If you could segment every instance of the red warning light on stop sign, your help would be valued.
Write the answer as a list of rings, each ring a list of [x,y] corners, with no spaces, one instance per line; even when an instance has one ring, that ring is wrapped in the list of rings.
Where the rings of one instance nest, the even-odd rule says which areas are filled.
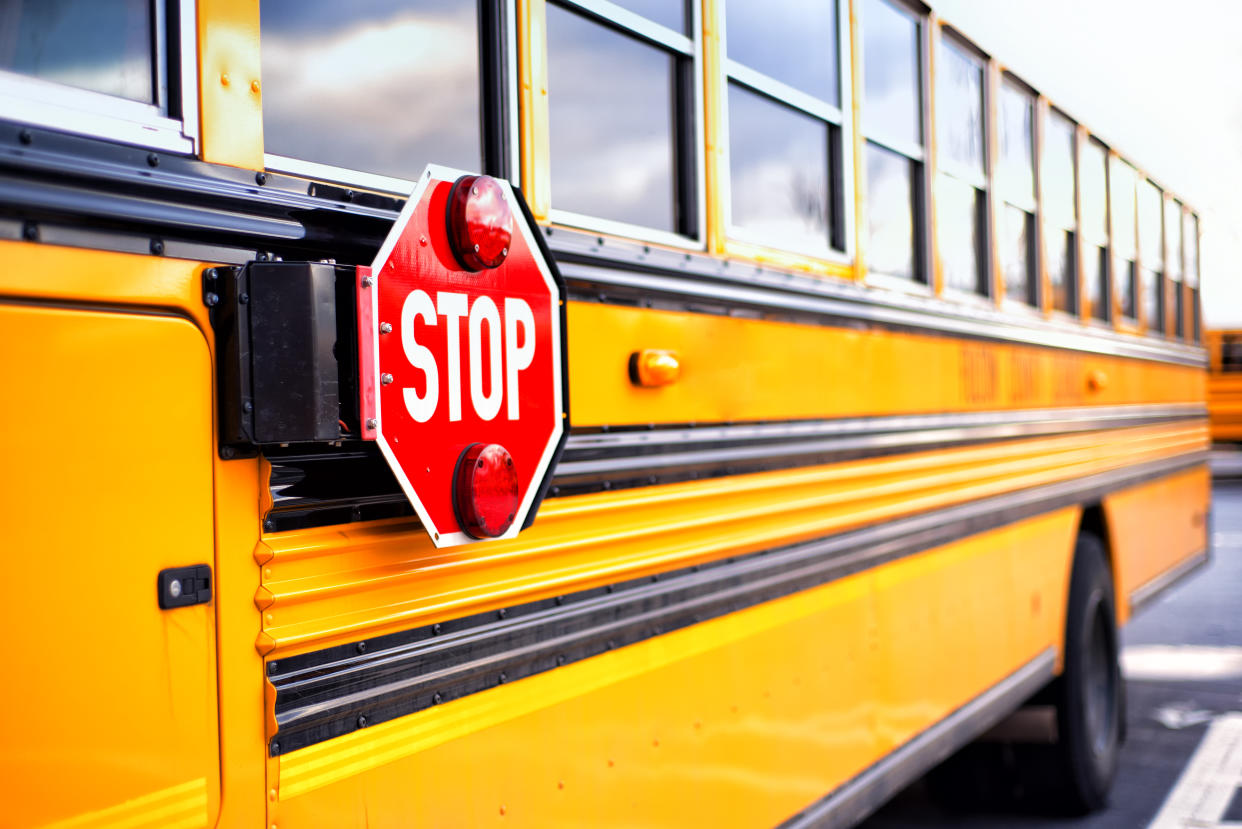
[[[515,537],[536,510],[567,430],[562,289],[537,241],[536,234],[508,183],[432,166],[424,173],[369,271],[360,268],[358,293],[362,408],[364,421],[375,418],[374,438],[437,547],[485,539]],[[504,238],[506,210],[512,215],[507,249],[494,241]],[[500,251],[472,249],[476,238]],[[453,190],[459,179],[468,190]],[[477,224],[463,229],[464,217]]]

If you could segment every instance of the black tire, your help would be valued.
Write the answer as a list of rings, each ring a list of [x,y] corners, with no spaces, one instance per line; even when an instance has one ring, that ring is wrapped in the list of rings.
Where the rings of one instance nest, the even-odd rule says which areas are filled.
[[[1102,541],[1090,534],[1082,533],[1076,544],[1066,619],[1063,674],[1051,687],[1057,711],[1058,737],[1056,748],[1056,789],[1062,808],[1071,813],[1085,813],[1106,807],[1118,763],[1124,731],[1124,688],[1119,666],[1114,591]]]

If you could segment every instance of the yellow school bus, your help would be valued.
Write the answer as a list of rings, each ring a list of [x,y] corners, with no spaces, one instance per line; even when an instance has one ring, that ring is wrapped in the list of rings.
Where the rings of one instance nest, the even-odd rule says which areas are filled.
[[[1173,192],[918,0],[390,0],[362,3],[316,0],[18,0],[0,12],[0,337],[4,670],[0,765],[6,826],[847,826],[981,734],[1054,757],[1040,779],[1069,810],[1105,803],[1123,733],[1117,631],[1139,607],[1207,559],[1206,356],[1199,343],[1198,215]],[[566,439],[535,521],[513,538],[437,547],[365,427],[350,298],[429,163],[510,183],[564,290]],[[261,384],[242,320],[259,272],[327,291],[265,318],[314,337],[264,335],[282,370]],[[1035,747],[1005,725],[1019,708],[1046,725]]]
[[[1242,331],[1227,329],[1218,329],[1206,331],[1206,343],[1210,364],[1208,387],[1208,403],[1212,439],[1216,442],[1236,442],[1242,439],[1242,373]]]

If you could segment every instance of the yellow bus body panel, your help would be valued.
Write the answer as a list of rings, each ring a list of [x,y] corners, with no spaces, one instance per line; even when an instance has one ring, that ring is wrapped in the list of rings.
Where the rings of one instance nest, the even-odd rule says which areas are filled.
[[[269,658],[346,643],[368,637],[824,536],[852,528],[1039,485],[1070,480],[1134,464],[1201,451],[1208,445],[1204,425],[1183,423],[1010,442],[655,487],[554,499],[543,505],[538,521],[517,540],[461,549],[436,550],[421,528],[405,520],[267,534],[257,555],[265,577],[255,601],[265,614],[258,646]]]
[[[0,432],[7,436],[0,451],[0,514],[6,570],[0,585],[0,605],[12,623],[4,645],[11,669],[0,684],[0,776],[5,786],[4,822],[8,825],[201,827],[213,824],[220,800],[214,607],[210,603],[163,611],[158,608],[156,575],[162,568],[213,563],[211,361],[202,333],[184,319],[163,315],[0,302],[0,386],[8,393],[0,414]],[[29,284],[39,284],[40,269],[23,273]]]
[[[732,318],[722,315],[618,307],[572,301],[567,308],[571,411],[575,426],[743,421],[1140,403],[1203,402],[1205,373],[1200,369],[1018,345],[972,343],[945,337]],[[649,348],[675,350],[682,365],[681,379],[672,385],[647,389],[628,382],[629,354]]]
[[[276,825],[389,826],[770,826],[801,809],[1059,641],[1077,509],[1064,509],[809,590],[291,753],[279,758],[279,800],[270,813]]]
[[[1114,549],[1114,576],[1119,612],[1124,610],[1122,621],[1127,619],[1131,595],[1189,559],[1207,553],[1207,516],[1211,493],[1210,470],[1202,466],[1148,484],[1123,490],[1106,497],[1103,504],[1109,531],[1109,541]]]

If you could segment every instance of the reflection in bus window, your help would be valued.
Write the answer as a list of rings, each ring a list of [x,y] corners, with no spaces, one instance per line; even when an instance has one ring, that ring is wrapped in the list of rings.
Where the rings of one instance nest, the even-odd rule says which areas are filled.
[[[1075,124],[1057,112],[1050,110],[1046,119],[1042,159],[1041,185],[1044,197],[1045,239],[1052,303],[1055,310],[1073,314],[1078,312],[1078,290],[1076,268],[1076,239],[1077,217],[1075,201]]]
[[[884,0],[869,0],[862,6],[863,64],[864,95],[861,107],[862,130],[867,141],[865,146],[866,214],[868,237],[865,253],[868,271],[911,280],[924,280],[915,251],[920,247],[921,223],[915,219],[922,212],[920,195],[924,177],[921,98],[921,25],[919,19]]]
[[[868,0],[863,7],[862,30],[863,44],[864,98],[861,117],[864,130],[868,135],[881,135],[895,141],[902,141],[922,145],[922,127],[920,103],[921,71],[920,25],[917,19],[896,9],[885,0]]]
[[[1161,333],[1164,329],[1164,255],[1162,191],[1148,179],[1140,183],[1138,192],[1139,254],[1142,263],[1140,283],[1143,309],[1147,330]]]
[[[866,149],[868,241],[866,254],[869,271],[915,280],[914,227],[912,204],[915,198],[913,169],[915,165],[905,157],[868,142]]]
[[[835,4],[809,0],[732,0],[725,5],[728,58],[770,78],[835,106],[840,105]]]
[[[1005,201],[1000,255],[1007,298],[1034,305],[1038,302],[1034,256],[1035,189],[1034,164],[1034,96],[1007,78],[1002,84],[998,112],[1000,146],[998,178],[1000,197]]]
[[[1170,331],[1179,340],[1185,336],[1185,304],[1183,286],[1184,255],[1182,213],[1182,203],[1176,200],[1168,200],[1165,204],[1165,246],[1167,252],[1171,298],[1170,309],[1173,315],[1173,322]]]
[[[154,33],[151,0],[5,0],[0,6],[0,69],[71,86],[146,103],[156,104]]]
[[[1084,241],[1084,286],[1093,318],[1103,321],[1111,320],[1108,284],[1108,258],[1107,151],[1103,144],[1091,138],[1083,148],[1080,169],[1080,181],[1082,208],[1080,228]]]
[[[828,194],[829,178],[827,159],[828,128],[824,123],[735,84],[729,84],[729,110],[730,174],[732,221],[774,243],[797,248],[811,244],[826,245],[829,234]]]
[[[986,231],[983,222],[986,186],[984,159],[983,116],[983,66],[980,60],[943,38],[938,66],[937,95],[937,118],[941,173],[937,187],[937,227],[945,287],[985,295],[991,294],[985,276],[985,257],[981,255]]]
[[[668,52],[550,3],[547,9],[551,191],[553,208],[670,232],[676,232],[676,185],[674,175],[674,93],[675,60]]]
[[[956,290],[982,294],[988,294],[981,265],[979,230],[981,226],[982,196],[975,188],[950,176],[942,175],[938,185],[937,206],[940,252],[945,286]]]
[[[427,162],[478,170],[482,165],[477,6],[454,0],[408,0],[358,3],[335,0],[262,0],[261,12],[265,150],[278,156],[410,180],[418,178]]]
[[[1136,225],[1136,171],[1132,166],[1113,156],[1110,160],[1110,213],[1112,220],[1113,281],[1116,300],[1122,317],[1137,320]]]

